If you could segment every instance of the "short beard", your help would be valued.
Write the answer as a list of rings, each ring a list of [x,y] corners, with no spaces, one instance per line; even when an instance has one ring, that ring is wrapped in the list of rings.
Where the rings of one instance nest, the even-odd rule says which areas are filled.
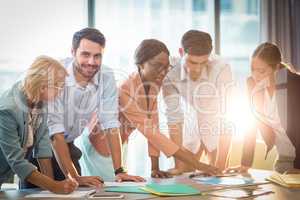
[[[94,72],[93,75],[89,76],[87,76],[83,73],[81,65],[76,61],[74,63],[75,70],[83,77],[87,79],[89,80],[87,81],[90,81],[100,69],[100,66],[99,69]]]

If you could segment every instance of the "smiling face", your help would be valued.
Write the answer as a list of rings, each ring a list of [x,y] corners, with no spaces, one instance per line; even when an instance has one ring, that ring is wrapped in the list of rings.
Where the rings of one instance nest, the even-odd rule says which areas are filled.
[[[209,54],[207,55],[192,55],[185,53],[182,56],[183,62],[183,66],[188,75],[193,81],[197,80],[200,76],[203,68],[207,66],[208,64]]]
[[[163,52],[162,52],[140,65],[140,72],[144,80],[154,83],[160,86],[161,85],[163,80],[167,73],[169,68],[169,56],[167,53]]]
[[[258,57],[253,57],[251,63],[251,75],[255,81],[255,82],[259,82],[264,79],[268,77],[269,77],[274,74],[274,69],[269,65],[261,59]]]
[[[90,40],[83,38],[80,42],[79,46],[76,50],[72,49],[72,53],[74,58],[75,58],[75,64],[77,72],[81,74],[82,77],[90,81],[99,70],[102,62],[102,58],[104,50],[104,47],[103,47],[99,44]]]

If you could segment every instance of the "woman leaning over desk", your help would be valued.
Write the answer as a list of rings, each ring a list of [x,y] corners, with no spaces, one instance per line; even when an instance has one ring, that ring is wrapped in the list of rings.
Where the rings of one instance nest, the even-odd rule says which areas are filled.
[[[69,193],[75,190],[78,184],[74,181],[69,179],[59,182],[53,180],[53,173],[51,165],[51,160],[52,154],[46,121],[46,102],[51,101],[58,95],[63,87],[67,73],[63,66],[57,61],[49,57],[41,56],[36,59],[27,71],[25,78],[21,81],[16,82],[13,86],[2,94],[0,98],[0,186],[10,177],[17,174],[22,182],[27,181],[35,185],[56,193]],[[38,171],[36,166],[28,161],[30,154],[39,160],[38,161],[41,172]]]
[[[279,70],[288,70],[294,72],[293,68],[282,62],[282,57],[279,48],[274,44],[266,42],[258,46],[253,53],[251,60],[251,75],[247,80],[249,103],[250,108],[253,115],[253,121],[244,139],[244,144],[242,156],[241,166],[230,168],[226,171],[247,172],[252,165],[256,142],[256,136],[258,129],[261,134],[263,140],[266,146],[266,150],[265,159],[274,146],[276,148],[278,155],[277,159],[274,165],[274,169],[280,173],[287,172],[298,172],[298,170],[294,168],[295,152],[295,148],[288,136],[282,124],[280,113],[278,111],[277,99],[276,97],[278,92],[276,88],[276,75]]]
[[[138,70],[129,76],[130,77],[122,83],[119,89],[120,121],[122,125],[121,128],[121,134],[123,141],[127,139],[132,132],[136,129],[144,135],[148,142],[148,153],[151,159],[151,168],[152,172],[150,176],[164,178],[171,176],[167,172],[161,171],[159,165],[159,155],[161,150],[168,157],[172,156],[199,170],[201,170],[210,174],[215,174],[219,173],[219,170],[213,166],[202,163],[198,161],[195,155],[183,147],[180,147],[167,137],[160,132],[159,127],[159,119],[158,114],[157,99],[161,86],[170,66],[169,61],[169,52],[164,43],[154,39],[146,39],[148,40],[143,40],[136,50],[135,55],[135,60]]]

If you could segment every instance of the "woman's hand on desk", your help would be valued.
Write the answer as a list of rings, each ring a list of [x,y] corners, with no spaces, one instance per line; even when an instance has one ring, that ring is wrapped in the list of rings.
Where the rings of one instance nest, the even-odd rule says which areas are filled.
[[[53,188],[49,190],[54,193],[64,194],[68,194],[72,192],[77,189],[78,185],[78,183],[73,179],[68,179],[70,178],[66,179],[62,181],[56,181],[55,187],[53,187]]]
[[[79,185],[77,181],[69,175],[68,174],[68,178],[62,181],[56,181],[49,177],[43,174],[36,170],[34,170],[27,178],[26,180],[31,183],[41,188],[46,189],[54,193],[65,194],[71,193],[72,192],[77,189],[78,185]]]
[[[172,176],[169,172],[157,170],[152,170],[151,177],[154,178],[171,178]]]
[[[240,165],[241,166],[237,166],[228,168],[223,172],[226,173],[248,173],[248,171],[250,167],[248,167]]]

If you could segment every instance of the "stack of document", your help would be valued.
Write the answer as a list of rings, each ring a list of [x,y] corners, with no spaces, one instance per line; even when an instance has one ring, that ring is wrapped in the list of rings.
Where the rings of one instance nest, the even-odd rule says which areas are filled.
[[[152,194],[160,196],[183,196],[196,195],[200,195],[201,193],[200,191],[190,186],[183,184],[171,184],[165,185],[167,184],[160,184],[153,183],[143,186],[116,186],[104,188],[106,192],[113,192],[130,193],[151,194]]]
[[[280,185],[289,188],[300,188],[300,174],[281,174],[277,172],[274,172],[271,176],[267,178],[267,179]]]
[[[147,185],[147,183],[145,182],[105,182],[104,187],[104,191],[109,192],[113,192],[130,193],[148,194],[150,194],[140,188],[143,187]]]
[[[152,183],[154,184],[149,184],[144,187],[140,188],[152,194],[154,194],[160,196],[185,196],[196,195],[200,195],[201,193],[200,191],[188,185],[182,184],[177,184],[163,185]]]

